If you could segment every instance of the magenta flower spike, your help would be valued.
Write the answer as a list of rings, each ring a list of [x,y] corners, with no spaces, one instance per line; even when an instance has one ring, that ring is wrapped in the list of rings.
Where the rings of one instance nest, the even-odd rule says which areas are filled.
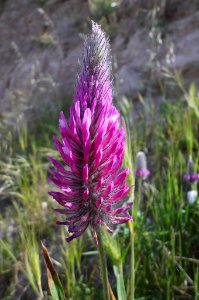
[[[60,114],[59,125],[59,129],[61,137],[61,143],[55,136],[54,141],[64,163],[64,166],[51,157],[49,158],[55,169],[50,171],[52,175],[50,179],[61,191],[53,191],[49,193],[63,208],[54,210],[59,213],[65,215],[65,221],[60,221],[56,224],[68,225],[68,232],[72,234],[66,239],[68,242],[79,236],[90,226],[93,230],[94,237],[96,237],[96,230],[99,225],[104,225],[111,233],[113,230],[113,225],[128,222],[131,218],[128,211],[132,203],[123,206],[124,201],[129,191],[126,181],[128,173],[128,169],[121,171],[123,161],[125,145],[125,132],[123,126],[120,125],[120,116],[117,110],[113,105],[112,100],[112,94],[110,76],[110,62],[109,57],[110,53],[108,41],[100,26],[92,21],[92,34],[86,38],[81,68],[78,80],[73,104],[70,109],[70,117],[68,123],[62,111]]]

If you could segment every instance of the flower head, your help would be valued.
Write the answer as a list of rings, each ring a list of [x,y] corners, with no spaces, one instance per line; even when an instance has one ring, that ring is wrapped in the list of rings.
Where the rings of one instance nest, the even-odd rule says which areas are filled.
[[[145,153],[141,151],[139,151],[136,156],[136,171],[135,175],[138,177],[140,177],[144,179],[148,177],[150,175],[150,171],[147,168],[147,162]]]
[[[60,224],[68,225],[68,231],[72,235],[65,240],[69,241],[81,235],[87,228],[90,225],[95,234],[97,226],[101,224],[105,226],[107,230],[112,231],[112,225],[126,222],[132,219],[127,210],[131,207],[131,202],[122,207],[125,198],[129,191],[126,181],[126,177],[128,173],[128,169],[121,171],[124,153],[125,143],[125,135],[123,126],[120,126],[120,116],[117,110],[112,103],[112,94],[110,76],[109,43],[99,25],[93,22],[92,25],[92,34],[86,39],[85,44],[81,68],[78,80],[73,104],[70,109],[70,120],[67,122],[63,113],[61,111],[59,122],[59,129],[61,136],[61,143],[56,137],[54,138],[55,144],[64,162],[65,167],[53,158],[49,158],[56,170],[51,170],[52,177],[49,177],[51,181],[60,188],[61,192],[54,191],[49,194],[64,208],[55,210],[59,213],[65,215],[66,221],[56,223]]]
[[[199,181],[199,173],[198,175],[195,171],[195,164],[191,157],[190,157],[188,162],[187,165],[187,171],[183,178],[184,178],[185,181],[193,183],[194,182]]]
[[[187,198],[188,202],[190,205],[194,204],[196,200],[198,195],[197,191],[193,190],[189,191],[187,193]]]

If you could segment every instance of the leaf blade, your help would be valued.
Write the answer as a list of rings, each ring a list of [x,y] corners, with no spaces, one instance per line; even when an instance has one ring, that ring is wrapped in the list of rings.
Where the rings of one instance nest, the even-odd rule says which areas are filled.
[[[59,278],[58,274],[55,269],[50,258],[49,254],[47,249],[41,241],[41,244],[44,257],[47,270],[48,283],[51,294],[53,300],[64,300],[65,298],[63,287]]]

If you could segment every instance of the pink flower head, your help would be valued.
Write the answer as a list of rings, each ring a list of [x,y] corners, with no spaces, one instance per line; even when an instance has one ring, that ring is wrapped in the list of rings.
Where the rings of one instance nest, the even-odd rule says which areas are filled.
[[[92,34],[86,39],[81,70],[77,84],[74,101],[70,109],[70,120],[67,122],[63,113],[61,111],[59,122],[59,129],[61,137],[61,143],[55,136],[54,141],[56,146],[66,167],[61,164],[52,157],[49,158],[56,170],[51,170],[52,177],[49,177],[51,181],[60,188],[61,192],[50,192],[50,195],[64,208],[55,210],[61,214],[65,215],[66,221],[56,223],[61,224],[68,225],[68,230],[71,236],[66,239],[68,242],[82,234],[90,224],[95,236],[97,225],[104,225],[108,230],[112,232],[112,225],[119,224],[129,221],[131,218],[128,211],[132,204],[122,205],[129,191],[126,180],[128,169],[121,171],[124,154],[125,144],[125,134],[124,129],[120,124],[120,116],[117,110],[112,103],[112,94],[110,76],[109,44],[100,26],[93,22],[92,25]]]
[[[195,182],[199,182],[199,173],[198,175],[195,171],[195,164],[191,157],[190,157],[188,162],[187,165],[187,171],[185,175],[183,177],[186,182],[189,182],[193,183]]]
[[[141,151],[139,151],[136,156],[136,169],[135,174],[136,176],[144,179],[147,178],[150,174],[150,172],[147,167],[147,161],[145,153]]]

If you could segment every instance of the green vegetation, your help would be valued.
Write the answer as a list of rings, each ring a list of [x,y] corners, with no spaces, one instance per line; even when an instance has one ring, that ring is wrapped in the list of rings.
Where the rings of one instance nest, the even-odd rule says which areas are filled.
[[[120,2],[119,0],[88,0],[88,2],[91,13],[97,20],[101,20],[103,23],[103,19],[104,19],[109,22],[110,20],[110,18],[113,14],[118,6],[119,6]]]
[[[132,232],[135,246],[134,260],[135,272],[135,299],[188,299],[198,299],[199,283],[199,261],[198,257],[199,241],[199,201],[191,204],[187,201],[187,192],[192,188],[183,179],[188,158],[191,154],[198,169],[199,159],[199,100],[193,83],[187,92],[179,76],[170,74],[170,79],[182,90],[182,95],[171,101],[167,101],[165,96],[157,112],[152,100],[149,108],[144,99],[140,94],[140,104],[136,118],[132,118],[132,104],[126,99],[121,100],[118,105],[126,123],[128,136],[126,150],[125,164],[130,168],[129,182],[134,185],[134,161],[137,151],[142,150],[147,151],[149,168],[152,175],[146,180],[139,181],[135,178],[135,185],[132,190],[131,199],[135,188],[133,213],[134,217],[133,229],[127,225],[118,226],[113,236],[104,233],[103,238],[108,258],[109,276],[112,288],[112,298],[123,300],[126,288],[128,299],[131,288],[130,274],[131,240]],[[12,142],[12,156],[3,157],[0,164],[1,196],[1,229],[0,252],[1,257],[0,272],[0,281],[1,299],[14,299],[18,296],[22,299],[50,299],[49,292],[46,281],[46,271],[43,258],[41,253],[40,240],[47,246],[53,263],[61,279],[67,299],[102,299],[102,294],[99,277],[98,257],[92,237],[89,232],[82,238],[72,241],[69,245],[64,241],[67,234],[63,228],[54,226],[56,217],[52,209],[56,206],[48,196],[48,192],[51,188],[47,180],[49,164],[47,159],[48,155],[57,156],[49,134],[57,131],[57,121],[52,120],[52,124],[45,122],[38,138],[36,133],[30,133],[25,129],[18,142]]]

